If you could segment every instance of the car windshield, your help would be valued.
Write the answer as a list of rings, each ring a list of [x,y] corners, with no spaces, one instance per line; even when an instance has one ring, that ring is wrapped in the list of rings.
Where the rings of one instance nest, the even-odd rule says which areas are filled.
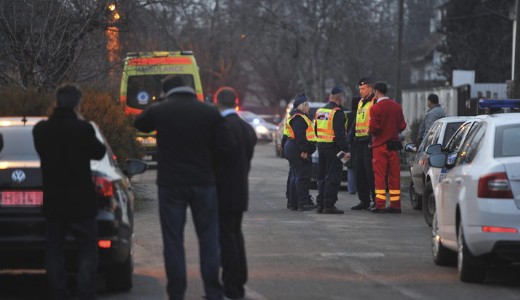
[[[496,129],[495,142],[494,157],[505,157],[520,156],[520,124],[514,124],[516,125],[501,126]]]
[[[35,160],[39,161],[39,157],[34,147],[33,140],[32,132],[33,126],[15,126],[11,127],[4,127],[0,129],[3,136],[4,146],[0,153],[0,161],[28,161]]]
[[[170,74],[163,74],[159,75],[147,75],[131,76],[128,78],[127,89],[127,105],[133,108],[141,109],[145,108],[155,101],[157,101],[162,91],[161,84],[161,81]],[[194,88],[194,80],[192,75],[181,75],[187,86]]]

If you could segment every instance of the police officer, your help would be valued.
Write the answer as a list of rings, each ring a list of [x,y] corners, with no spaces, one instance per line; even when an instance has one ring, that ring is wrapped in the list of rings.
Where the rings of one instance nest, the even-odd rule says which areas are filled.
[[[282,138],[280,142],[280,150],[282,154],[282,157],[285,157],[284,152],[284,146],[288,139],[288,135],[290,135],[290,129],[288,121],[294,113],[296,108],[292,102],[291,104],[291,109],[287,111],[284,119],[283,126],[283,134]],[[292,173],[293,170],[290,167],[288,174],[286,185],[286,189],[287,209],[291,209],[292,207],[290,201],[290,188]],[[315,206],[314,199],[310,193],[308,188],[307,190],[308,197],[307,204],[310,205]],[[306,165],[305,163],[304,167],[308,167],[310,173],[312,171],[312,164]]]
[[[337,154],[346,153],[348,150],[348,146],[345,132],[347,123],[343,107],[341,106],[344,99],[344,89],[336,87],[331,90],[329,97],[329,102],[323,107],[318,109],[316,113],[315,122],[317,141],[317,146],[319,153],[318,193],[316,199],[318,207],[317,212],[327,214],[343,214],[344,211],[336,208],[335,204],[338,199],[338,194],[343,164]]]
[[[358,104],[355,123],[350,132],[351,142],[352,147],[355,154],[355,166],[356,186],[359,200],[359,204],[351,207],[352,210],[370,210],[370,201],[375,199],[374,180],[374,175],[372,165],[372,152],[371,137],[369,133],[370,109],[376,100],[373,90],[373,83],[371,79],[367,77],[362,79],[358,82],[361,98]]]
[[[308,203],[308,194],[311,172],[311,155],[316,150],[315,141],[316,139],[313,125],[307,116],[309,110],[309,106],[305,94],[301,94],[295,97],[293,105],[294,108],[286,121],[288,134],[287,135],[287,141],[284,146],[284,155],[289,160],[290,168],[289,203],[292,210],[305,211],[314,209],[315,205]]]
[[[377,98],[377,104],[371,107],[370,112],[369,131],[372,137],[373,161],[372,159],[375,179],[375,190],[376,194],[375,203],[375,208],[370,211],[373,213],[401,213],[400,196],[400,162],[398,150],[402,150],[402,145],[398,135],[406,128],[406,124],[400,104],[385,96],[387,91],[387,85],[383,82],[377,82],[374,86],[375,94]],[[386,192],[388,189],[390,196],[390,205],[386,208]]]

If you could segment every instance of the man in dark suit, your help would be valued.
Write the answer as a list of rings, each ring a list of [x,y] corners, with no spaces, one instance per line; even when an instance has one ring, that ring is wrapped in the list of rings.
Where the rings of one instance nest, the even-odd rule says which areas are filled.
[[[48,120],[39,122],[33,129],[33,135],[35,148],[40,157],[43,182],[43,211],[46,221],[46,271],[53,295],[55,299],[65,299],[68,295],[64,262],[64,242],[67,232],[71,232],[75,237],[78,243],[78,293],[79,299],[95,299],[97,283],[96,277],[98,258],[97,247],[97,230],[96,226],[97,206],[95,187],[92,178],[90,163],[91,159],[100,160],[105,154],[107,148],[96,138],[95,131],[91,124],[83,119],[79,111],[82,95],[80,88],[72,83],[59,86],[56,92],[57,106]]]
[[[198,101],[195,90],[185,84],[181,75],[174,75],[164,79],[162,86],[165,99],[148,107],[143,113],[136,117],[134,124],[136,128],[144,132],[157,130],[158,152],[157,178],[160,220],[163,236],[165,267],[168,279],[167,290],[170,300],[184,299],[187,284],[184,245],[184,231],[187,207],[190,207],[199,242],[200,266],[207,300],[223,299],[223,289],[219,279],[220,259],[218,212],[218,205],[215,174],[215,165],[223,154],[231,149],[234,145],[227,123],[215,108]]]
[[[217,175],[217,187],[219,204],[220,236],[222,275],[224,287],[224,295],[231,299],[242,299],[245,295],[244,286],[247,280],[247,266],[244,239],[241,228],[243,213],[248,207],[248,176],[250,169],[250,164],[257,139],[254,129],[237,115],[235,111],[235,104],[236,94],[230,89],[224,89],[215,95],[220,112],[225,118],[229,126],[236,144],[223,160],[218,162]]]

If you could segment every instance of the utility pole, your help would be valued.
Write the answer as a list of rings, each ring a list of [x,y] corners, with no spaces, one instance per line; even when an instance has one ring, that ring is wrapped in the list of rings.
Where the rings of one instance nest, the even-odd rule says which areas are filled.
[[[514,42],[513,63],[514,73],[513,82],[513,98],[520,99],[520,33],[520,24],[519,20],[520,12],[520,7],[519,2],[520,1],[516,0],[516,6],[515,11],[516,13],[515,18],[514,39],[513,44]]]
[[[396,100],[399,104],[402,102],[401,79],[401,67],[402,51],[403,29],[404,4],[404,0],[399,0],[398,9],[398,35],[397,42],[396,75],[396,90],[395,88],[396,96]]]

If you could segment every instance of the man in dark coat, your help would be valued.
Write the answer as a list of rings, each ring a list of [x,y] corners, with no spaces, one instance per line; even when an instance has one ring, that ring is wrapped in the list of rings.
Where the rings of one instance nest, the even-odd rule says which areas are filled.
[[[165,99],[148,107],[143,113],[136,117],[134,124],[139,131],[148,132],[157,130],[158,156],[157,182],[158,188],[160,220],[163,236],[165,267],[168,279],[167,290],[170,299],[184,299],[187,284],[184,245],[184,228],[186,220],[186,209],[190,207],[200,245],[201,271],[207,299],[222,299],[223,289],[219,279],[220,261],[218,207],[215,174],[215,166],[222,154],[231,149],[234,143],[225,120],[215,108],[199,101],[193,88],[186,86],[181,76],[175,75],[165,78],[162,87]]]
[[[219,204],[220,236],[222,275],[224,287],[224,294],[227,298],[234,299],[244,298],[245,294],[244,286],[247,281],[247,264],[244,240],[241,227],[243,216],[248,207],[248,176],[257,138],[254,129],[237,115],[235,109],[236,94],[231,90],[223,89],[216,95],[217,103],[219,109],[229,125],[235,144],[231,151],[226,154],[225,158],[218,162],[217,177],[217,188]]]
[[[35,147],[40,157],[43,182],[43,212],[46,219],[46,270],[53,294],[56,299],[63,299],[67,296],[64,260],[64,242],[67,232],[71,232],[75,237],[78,243],[78,293],[79,299],[96,299],[96,277],[98,256],[97,251],[97,237],[96,218],[98,205],[90,165],[91,159],[100,160],[105,154],[106,148],[96,137],[94,127],[87,121],[83,120],[79,111],[82,95],[80,88],[73,84],[63,84],[56,90],[57,106],[48,120],[39,122],[33,129],[33,135]]]

